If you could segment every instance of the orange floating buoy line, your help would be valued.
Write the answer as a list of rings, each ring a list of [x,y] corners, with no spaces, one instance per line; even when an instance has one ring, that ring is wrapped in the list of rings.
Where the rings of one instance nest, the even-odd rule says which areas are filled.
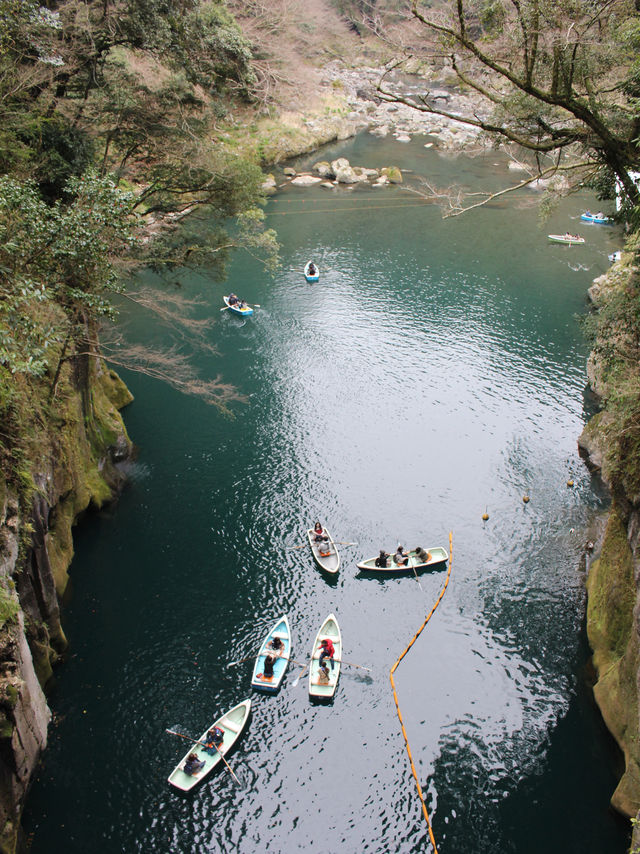
[[[398,700],[394,678],[394,673],[402,660],[424,629],[440,603],[447,589],[452,569],[452,534],[450,531],[449,538],[450,550],[448,570],[444,584],[434,605],[404,651],[401,654],[391,669],[390,678],[397,714],[399,719],[412,773],[416,783],[417,790],[422,806],[422,811],[427,824],[429,835],[435,854],[438,854],[437,847],[422,789],[414,763]]]

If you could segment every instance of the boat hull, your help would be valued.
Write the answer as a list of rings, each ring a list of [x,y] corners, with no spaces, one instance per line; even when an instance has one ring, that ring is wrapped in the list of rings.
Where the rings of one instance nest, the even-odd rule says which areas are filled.
[[[324,532],[329,538],[328,542],[330,550],[328,555],[323,550],[325,545],[316,543],[314,539],[315,530],[311,529],[307,530],[307,535],[314,560],[319,567],[327,573],[334,574],[338,572],[340,565],[340,556],[333,540],[328,530],[324,527]]]
[[[306,264],[304,270],[304,275],[307,282],[312,283],[319,281],[319,271],[316,267],[316,273],[312,274],[309,273],[309,263]]]
[[[571,236],[563,235],[549,234],[548,237],[550,241],[570,245],[580,245],[585,243],[585,238],[578,236]]]
[[[241,308],[235,305],[229,305],[228,297],[224,295],[223,299],[228,309],[232,312],[241,316],[249,316],[253,314],[253,308],[245,305],[243,308]]]
[[[611,224],[612,220],[608,217],[598,217],[584,213],[580,217],[582,221],[588,222],[594,224],[601,224],[605,225],[607,224]]]
[[[334,697],[340,673],[342,656],[342,641],[340,629],[334,613],[327,616],[316,636],[311,652],[311,658],[309,668],[309,696],[315,699],[329,700]],[[326,638],[330,639],[333,643],[335,651],[332,670],[329,662],[329,683],[319,683],[319,672],[320,642]]]
[[[203,742],[212,727],[217,726],[224,731],[224,738],[220,751],[210,754],[203,745],[194,743],[176,766],[168,778],[168,782],[174,787],[182,791],[189,791],[206,777],[218,764],[222,763],[222,755],[227,754],[238,739],[248,719],[251,707],[251,700],[247,699],[224,714],[210,725],[204,732],[198,741]],[[189,775],[184,772],[184,764],[190,753],[195,753],[200,761],[204,761],[205,765],[197,774]]]
[[[272,628],[263,640],[254,668],[251,682],[251,686],[256,689],[268,693],[275,693],[279,690],[287,668],[291,652],[291,632],[287,617],[283,616]],[[285,645],[282,653],[278,655],[274,664],[274,674],[271,678],[264,675],[264,665],[266,657],[269,653],[268,643],[275,637],[279,637]]]
[[[426,549],[431,558],[425,562],[418,559],[414,550],[408,552],[409,556],[409,564],[406,566],[400,566],[395,563],[392,556],[388,559],[389,567],[379,567],[375,566],[375,562],[376,558],[371,558],[358,563],[357,566],[361,571],[372,572],[383,574],[413,573],[414,571],[429,570],[443,567],[447,562],[450,556],[444,547],[434,547]]]

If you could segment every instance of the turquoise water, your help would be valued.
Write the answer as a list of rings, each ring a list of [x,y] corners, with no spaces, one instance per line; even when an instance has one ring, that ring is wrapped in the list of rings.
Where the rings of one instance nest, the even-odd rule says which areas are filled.
[[[578,225],[574,218],[595,200],[572,196],[541,226],[532,190],[453,220],[398,188],[341,190],[285,188],[268,205],[269,221],[281,235],[283,269],[271,280],[250,257],[237,256],[226,284],[211,283],[206,272],[180,276],[185,294],[205,296],[218,355],[193,353],[200,376],[232,382],[247,400],[233,405],[234,419],[144,376],[122,372],[136,399],[124,414],[139,453],[120,503],[79,526],[64,623],[71,645],[51,699],[55,717],[50,746],[26,808],[25,824],[34,852],[415,852],[428,850],[428,839],[390,690],[389,671],[438,597],[445,573],[381,580],[359,576],[354,563],[384,548],[447,545],[452,531],[453,563],[449,587],[434,617],[395,673],[400,704],[441,854],[624,852],[627,830],[608,806],[622,764],[592,703],[584,625],[584,577],[580,570],[586,527],[608,501],[577,455],[576,439],[590,410],[585,395],[586,344],[576,319],[587,311],[585,290],[621,241],[615,229]],[[292,626],[293,658],[305,662],[318,626],[330,611],[338,615],[346,660],[372,668],[370,672],[344,666],[332,705],[312,705],[293,665],[276,697],[250,693],[251,660],[230,669],[228,662],[252,655],[272,620],[287,612]],[[399,165],[440,185],[497,186],[509,173],[500,154],[474,160],[364,136],[321,152],[322,160],[343,155],[359,166]],[[187,746],[166,728],[197,736],[223,711],[252,696],[251,724],[229,760],[241,786],[222,768],[183,798],[165,780]],[[304,530],[318,517],[338,540],[358,542],[344,549],[338,578],[325,578],[302,545]],[[129,317],[131,333],[143,339],[172,343],[172,333],[140,314]],[[248,320],[218,311],[229,289],[260,306]],[[588,240],[582,248],[550,245],[547,232],[580,231]],[[310,257],[321,266],[321,283],[308,286],[300,271]]]

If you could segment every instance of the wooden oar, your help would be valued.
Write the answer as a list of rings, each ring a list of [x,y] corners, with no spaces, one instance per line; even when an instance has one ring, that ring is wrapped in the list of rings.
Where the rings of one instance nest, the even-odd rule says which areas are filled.
[[[197,740],[173,730],[166,729],[167,733],[173,734],[184,739],[203,746],[208,747],[206,743]],[[235,774],[227,761],[218,747],[214,743],[214,746],[220,757],[231,774],[238,784],[238,785],[242,785],[240,781]]]
[[[346,661],[342,659],[333,659],[336,661],[346,665],[355,667],[360,669],[364,669],[370,672],[371,672],[371,668]]]
[[[301,545],[292,547],[286,547],[285,550],[296,550],[300,549],[305,548],[307,544],[305,544]]]
[[[353,542],[335,541],[334,539],[333,543],[348,546],[352,546],[360,544],[357,542]]]
[[[235,666],[239,664],[244,663],[249,660],[255,657],[253,656],[255,655],[251,655],[239,660],[233,661],[227,664],[227,667]]]

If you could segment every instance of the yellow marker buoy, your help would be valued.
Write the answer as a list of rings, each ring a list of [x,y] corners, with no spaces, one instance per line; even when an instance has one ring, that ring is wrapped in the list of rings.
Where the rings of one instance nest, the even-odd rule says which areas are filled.
[[[524,495],[522,499],[525,504],[529,502],[530,498],[529,495]]]
[[[482,519],[483,521],[487,521],[489,518],[489,513],[488,515],[487,509],[485,509],[485,513],[482,515]]]
[[[567,482],[567,487],[573,487],[574,483],[575,482],[571,479],[570,478]]]

